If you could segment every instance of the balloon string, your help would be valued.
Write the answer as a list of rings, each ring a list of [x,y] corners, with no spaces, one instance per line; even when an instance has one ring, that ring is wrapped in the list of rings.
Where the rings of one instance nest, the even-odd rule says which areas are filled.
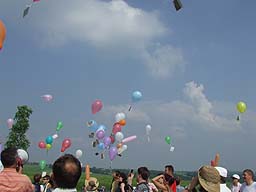
[[[132,108],[132,106],[131,104],[128,110],[130,112]]]
[[[150,142],[150,138],[148,134],[148,142]]]
[[[112,161],[110,161],[110,168],[112,174]]]

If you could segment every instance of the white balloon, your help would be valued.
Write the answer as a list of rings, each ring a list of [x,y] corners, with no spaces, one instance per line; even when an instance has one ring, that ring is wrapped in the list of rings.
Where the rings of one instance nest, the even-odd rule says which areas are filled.
[[[122,147],[118,149],[118,154],[120,154],[124,152],[126,149],[127,151],[128,146],[127,145],[123,145]]]
[[[54,139],[58,138],[58,134],[55,134],[51,137]]]
[[[18,149],[17,151],[18,155],[19,158],[20,156],[20,160],[21,159],[23,164],[24,164],[28,161],[29,157],[27,152],[26,151],[22,149]]]
[[[115,135],[115,140],[119,142],[121,142],[123,140],[124,136],[122,132],[117,132]]]
[[[146,131],[147,135],[149,135],[152,128],[151,125],[147,125],[146,127]]]
[[[117,113],[115,116],[115,122],[118,122],[126,118],[126,115],[123,113]]]
[[[42,97],[44,101],[49,102],[53,99],[53,96],[48,94],[41,96]]]
[[[7,125],[9,129],[11,129],[13,125],[14,121],[13,119],[9,118],[7,121]]]
[[[175,148],[176,147],[171,146],[170,151],[173,152]]]
[[[78,149],[76,152],[76,158],[80,158],[81,157],[83,153],[82,150]]]

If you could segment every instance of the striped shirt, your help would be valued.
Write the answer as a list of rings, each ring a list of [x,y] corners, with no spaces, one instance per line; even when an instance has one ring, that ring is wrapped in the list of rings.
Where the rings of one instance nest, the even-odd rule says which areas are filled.
[[[15,168],[5,168],[0,174],[0,192],[33,192],[34,190],[33,184],[31,182],[29,178],[25,175],[18,173],[17,173]]]

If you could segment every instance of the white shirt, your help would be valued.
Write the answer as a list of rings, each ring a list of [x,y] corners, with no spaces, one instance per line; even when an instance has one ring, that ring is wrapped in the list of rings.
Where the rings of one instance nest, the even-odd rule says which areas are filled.
[[[237,186],[232,185],[231,188],[231,192],[239,192],[241,185],[242,184],[238,182]]]
[[[248,185],[245,184],[247,183],[243,183],[240,189],[240,192],[256,192],[256,182],[253,182],[252,184],[248,186]]]
[[[227,184],[220,184],[220,192],[231,192],[231,190],[225,185]]]
[[[57,188],[52,191],[54,192],[76,192],[78,191],[74,188],[75,189],[63,189]]]

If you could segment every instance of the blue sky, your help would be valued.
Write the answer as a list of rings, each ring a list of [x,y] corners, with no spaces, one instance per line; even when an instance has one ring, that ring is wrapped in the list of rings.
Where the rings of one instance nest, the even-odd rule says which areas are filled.
[[[253,24],[256,14],[254,10],[256,3],[252,0],[245,3],[239,0],[193,1],[182,0],[184,8],[176,12],[171,1],[163,0],[131,0],[127,1],[119,0],[108,1],[98,0],[42,0],[31,7],[29,15],[22,19],[22,10],[31,2],[23,0],[15,1],[1,0],[0,5],[0,18],[6,25],[7,35],[4,47],[0,54],[0,84],[1,90],[0,111],[1,139],[4,140],[9,131],[6,125],[6,120],[15,114],[17,105],[25,104],[32,107],[31,125],[28,135],[32,143],[29,151],[32,162],[45,159],[50,163],[60,155],[59,151],[62,139],[68,136],[74,143],[67,152],[74,153],[76,149],[81,149],[85,154],[81,160],[99,167],[109,167],[108,157],[102,161],[95,156],[88,137],[89,131],[85,124],[88,120],[93,119],[107,126],[110,134],[115,114],[126,110],[130,103],[132,90],[141,90],[143,98],[127,116],[127,126],[123,129],[124,136],[137,135],[138,139],[130,143],[122,158],[116,158],[113,163],[113,167],[135,168],[143,164],[153,169],[161,169],[167,163],[171,163],[179,170],[194,170],[203,164],[208,164],[218,151],[221,156],[221,165],[231,170],[241,170],[245,168],[253,168],[255,157],[252,153],[254,144],[255,128],[255,85],[255,61],[254,50],[256,50],[256,28]],[[63,121],[64,127],[49,154],[38,150],[37,143],[53,133],[58,120]],[[249,110],[242,117],[240,123],[236,122],[236,103],[241,100],[246,101]],[[98,114],[93,116],[90,112],[90,106],[93,100],[98,98],[104,102],[104,109]],[[174,153],[169,152],[169,146],[163,141],[166,134],[171,136],[175,149]],[[145,127],[148,123],[152,125],[151,142],[147,143],[145,139]],[[49,93],[55,97],[52,103],[44,103],[39,96]]]

